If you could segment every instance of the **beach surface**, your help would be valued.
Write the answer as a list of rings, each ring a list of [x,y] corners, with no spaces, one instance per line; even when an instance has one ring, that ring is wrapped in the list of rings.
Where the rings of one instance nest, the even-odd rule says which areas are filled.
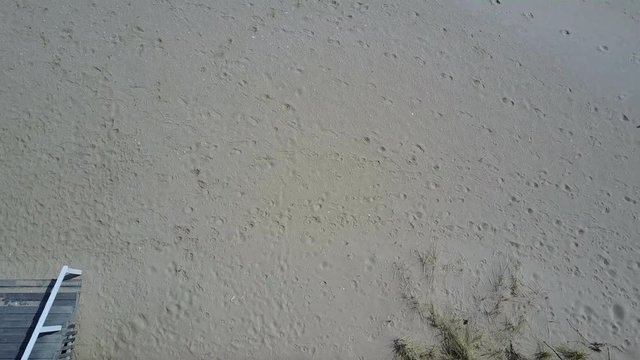
[[[501,269],[514,268],[539,303],[526,317],[528,338],[574,344],[585,339],[609,344],[611,359],[640,359],[640,2],[628,0],[511,1],[507,0],[403,1],[80,1],[42,2],[21,0],[2,4],[0,22],[0,278],[52,278],[64,264],[84,270],[79,317],[78,359],[391,359],[393,339],[424,335],[425,322],[407,305],[407,289],[448,311],[480,318],[478,311]],[[425,280],[421,254],[431,254],[430,279]],[[593,359],[607,359],[607,351],[591,354]]]

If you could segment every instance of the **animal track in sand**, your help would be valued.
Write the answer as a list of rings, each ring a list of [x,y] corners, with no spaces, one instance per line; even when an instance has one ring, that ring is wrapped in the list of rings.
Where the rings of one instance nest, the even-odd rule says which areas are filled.
[[[507,97],[503,97],[502,100],[503,103],[509,105],[513,106],[515,105],[515,101]]]

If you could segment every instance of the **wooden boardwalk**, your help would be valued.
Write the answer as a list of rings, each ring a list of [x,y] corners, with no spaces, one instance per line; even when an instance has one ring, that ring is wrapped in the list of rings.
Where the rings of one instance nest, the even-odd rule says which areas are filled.
[[[49,293],[55,282],[55,280],[0,280],[0,359],[19,359],[30,337],[47,300]],[[31,354],[30,359],[71,359],[75,342],[76,331],[74,320],[79,299],[81,282],[81,278],[74,278],[63,282],[58,293],[44,325],[62,325],[62,331],[40,335]]]

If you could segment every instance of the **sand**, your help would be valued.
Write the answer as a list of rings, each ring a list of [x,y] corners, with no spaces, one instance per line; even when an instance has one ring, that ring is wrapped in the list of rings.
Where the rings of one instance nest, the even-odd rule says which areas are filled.
[[[435,252],[438,257],[440,277],[427,292],[454,310],[473,312],[474,296],[487,288],[497,265],[517,264],[525,282],[543,293],[545,308],[531,316],[530,323],[543,323],[535,337],[557,341],[579,341],[568,320],[587,338],[616,345],[612,359],[640,359],[640,153],[640,3],[633,1],[428,1],[289,1],[268,2],[118,1],[6,2],[0,15],[0,272],[2,278],[53,277],[63,263],[85,270],[80,311],[78,359],[390,359],[392,339],[418,332],[422,321],[407,307],[397,269],[416,269],[416,252]]]

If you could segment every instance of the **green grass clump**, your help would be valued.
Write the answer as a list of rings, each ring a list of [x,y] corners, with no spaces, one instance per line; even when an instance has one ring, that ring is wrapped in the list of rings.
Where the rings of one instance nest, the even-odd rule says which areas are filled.
[[[434,360],[435,358],[433,353],[433,349],[429,349],[420,344],[414,342],[409,339],[405,338],[397,339],[393,341],[394,358],[396,360]]]
[[[480,336],[471,334],[467,325],[461,320],[453,318],[447,318],[438,314],[432,309],[429,319],[433,327],[438,331],[441,338],[441,351],[444,359],[449,360],[470,360],[474,358],[473,353],[480,339]]]
[[[566,347],[559,347],[558,349],[557,347],[557,352],[562,355],[562,357],[566,360],[586,360],[587,356],[586,352],[579,350],[573,349]]]
[[[548,360],[552,358],[552,354],[550,352],[544,351],[539,351],[534,354],[534,360]]]

